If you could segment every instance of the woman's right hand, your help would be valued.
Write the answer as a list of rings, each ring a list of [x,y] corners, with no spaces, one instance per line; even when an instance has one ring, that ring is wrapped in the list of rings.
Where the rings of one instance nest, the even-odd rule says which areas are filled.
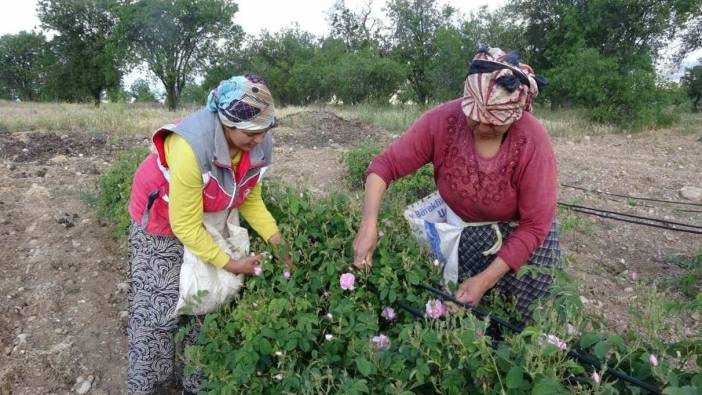
[[[235,274],[251,275],[255,273],[255,268],[260,265],[260,261],[264,256],[264,254],[258,254],[258,255],[243,257],[237,260],[231,259],[229,261],[223,268],[224,269]]]
[[[353,242],[354,256],[354,266],[360,269],[361,268],[370,267],[372,264],[372,257],[376,247],[378,234],[377,231],[377,225],[374,221],[367,224],[363,222]]]

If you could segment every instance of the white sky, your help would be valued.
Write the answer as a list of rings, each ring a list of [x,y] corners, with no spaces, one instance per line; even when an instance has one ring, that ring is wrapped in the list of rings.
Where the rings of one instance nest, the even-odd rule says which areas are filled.
[[[335,0],[309,0],[301,1],[279,0],[238,0],[239,11],[235,15],[235,23],[241,25],[247,33],[254,35],[265,29],[274,32],[289,26],[294,22],[299,23],[302,29],[318,36],[325,35],[328,31],[326,17],[326,12],[332,8]],[[23,30],[30,30],[41,27],[35,11],[37,0],[0,0],[0,35],[9,33],[13,34]],[[484,5],[492,9],[504,4],[505,0],[439,0],[440,4],[449,4],[466,14]],[[372,5],[376,16],[381,17],[385,15],[382,11],[385,0],[373,0]],[[347,7],[353,10],[361,9],[368,0],[346,0]]]

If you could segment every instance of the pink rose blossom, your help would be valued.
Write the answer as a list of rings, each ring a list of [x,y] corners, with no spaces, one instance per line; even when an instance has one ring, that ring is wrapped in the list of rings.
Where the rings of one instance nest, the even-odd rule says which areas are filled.
[[[284,269],[283,276],[285,279],[289,279],[291,276],[291,275],[290,271],[286,269],[285,271]]]
[[[385,319],[387,321],[394,321],[397,317],[397,315],[395,311],[392,307],[385,307],[381,313],[381,317]]]
[[[257,276],[261,276],[262,272],[262,270],[261,266],[258,265],[254,267],[254,274]]]
[[[380,334],[382,335],[374,336],[371,339],[371,343],[372,343],[379,349],[381,349],[386,348],[390,346],[390,339],[385,335]]]
[[[553,335],[549,335],[545,336],[542,336],[540,340],[539,341],[539,345],[543,346],[546,343],[551,344],[556,346],[560,349],[562,350],[566,350],[567,348],[567,343],[559,338]]]
[[[652,354],[651,354],[648,359],[650,364],[655,367],[656,366],[658,366],[658,360],[656,356]]]
[[[340,276],[340,285],[343,290],[353,290],[354,288],[355,280],[355,276],[351,273],[345,273]]]
[[[439,299],[433,299],[426,303],[426,315],[431,318],[437,319],[443,316],[446,312],[445,306]]]
[[[593,380],[596,384],[600,384],[601,380],[600,374],[596,371],[594,371],[592,375]]]

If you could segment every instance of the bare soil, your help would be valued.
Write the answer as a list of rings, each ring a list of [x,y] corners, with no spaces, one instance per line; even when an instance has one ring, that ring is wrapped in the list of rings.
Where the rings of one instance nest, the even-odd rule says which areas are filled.
[[[91,394],[126,394],[126,253],[110,226],[99,220],[85,198],[119,149],[146,143],[146,136],[116,141],[93,135],[45,133],[0,134],[0,234],[5,258],[0,266],[0,369],[0,394],[65,394],[88,388]],[[629,308],[642,289],[628,277],[633,270],[640,275],[639,285],[680,275],[683,269],[671,263],[670,257],[688,258],[702,251],[702,237],[597,218],[580,216],[575,226],[561,235],[562,244],[570,261],[569,270],[579,284],[587,312],[599,315],[611,330],[623,330],[630,324]],[[661,130],[630,135],[610,135],[574,140],[563,138],[554,139],[562,183],[622,194],[682,200],[678,193],[683,186],[701,187],[702,130],[692,134]],[[367,140],[385,144],[393,139],[391,133],[323,111],[300,112],[282,119],[276,134],[275,162],[269,174],[273,178],[322,194],[338,189],[346,174],[340,154]],[[702,224],[702,213],[676,211],[672,205],[635,202],[562,187],[559,200],[681,222]],[[700,316],[690,316],[686,334],[700,333]]]

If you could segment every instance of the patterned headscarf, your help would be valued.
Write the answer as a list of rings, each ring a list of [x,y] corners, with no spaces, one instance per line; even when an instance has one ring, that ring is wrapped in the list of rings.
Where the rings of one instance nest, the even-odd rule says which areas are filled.
[[[530,111],[532,99],[538,94],[540,87],[546,83],[543,78],[535,76],[531,67],[525,64],[519,63],[517,53],[505,54],[500,48],[480,49],[472,61],[464,85],[464,97],[462,103],[463,112],[471,119],[478,122],[496,125],[502,125],[509,124],[521,118],[524,110]]]
[[[207,100],[207,107],[209,111],[218,113],[219,118],[223,125],[246,131],[253,130],[267,129],[275,126],[275,118],[274,103],[266,81],[262,78],[252,74],[242,76],[235,76],[220,83],[218,87],[211,91]]]

